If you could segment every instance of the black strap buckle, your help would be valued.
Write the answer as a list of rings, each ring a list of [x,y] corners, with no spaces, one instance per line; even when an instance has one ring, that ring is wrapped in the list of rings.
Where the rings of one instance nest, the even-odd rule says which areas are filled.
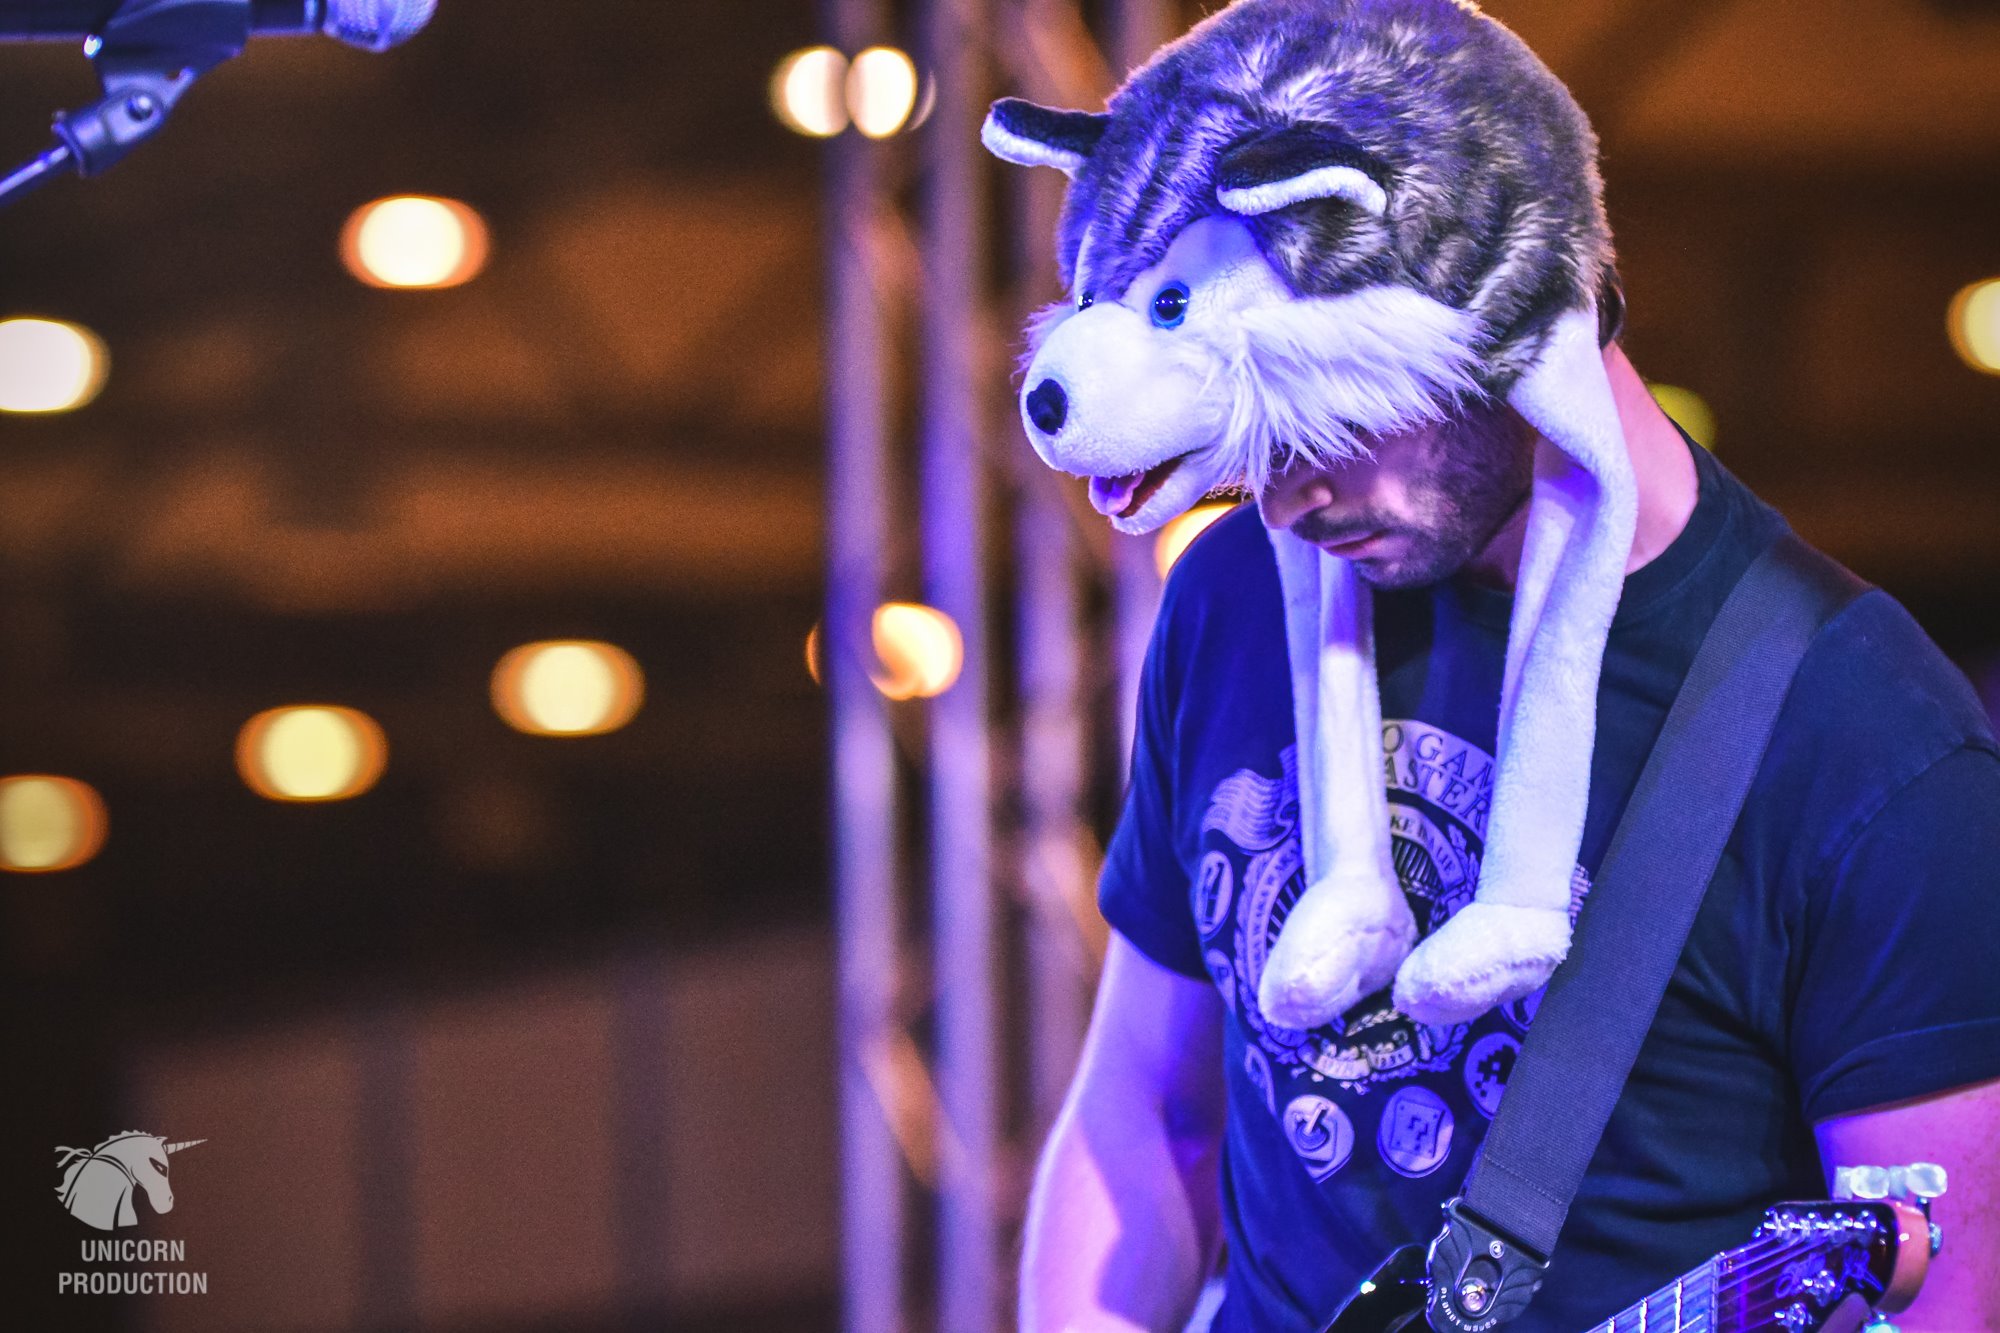
[[[1519,1316],[1540,1286],[1547,1261],[1526,1250],[1465,1210],[1456,1196],[1443,1205],[1447,1223],[1429,1247],[1428,1268],[1431,1286],[1426,1308],[1427,1321],[1436,1333],[1485,1333]]]

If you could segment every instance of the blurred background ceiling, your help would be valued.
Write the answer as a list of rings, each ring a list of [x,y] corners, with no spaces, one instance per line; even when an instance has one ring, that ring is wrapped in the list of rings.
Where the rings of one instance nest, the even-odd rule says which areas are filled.
[[[783,129],[766,104],[773,65],[817,36],[811,5],[777,0],[552,5],[543,0],[443,0],[434,24],[406,48],[373,57],[324,41],[260,41],[193,90],[164,134],[100,181],[61,183],[0,214],[0,318],[29,313],[87,324],[111,349],[109,385],[83,412],[0,419],[0,771],[75,773],[104,792],[113,833],[101,856],[76,872],[0,881],[10,1071],[36,1070],[27,1143],[68,1142],[118,1105],[125,1032],[134,1018],[182,1033],[221,1033],[374,995],[442,992],[648,945],[689,949],[825,921],[824,720],[800,650],[820,599],[820,146]],[[1640,369],[1701,394],[1715,411],[1717,454],[1822,546],[1902,597],[1950,651],[1975,664],[2000,649],[2000,378],[1968,369],[1944,336],[1953,293],[2000,272],[2000,5],[1988,0],[1497,0],[1488,6],[1547,57],[1599,123]],[[236,779],[229,745],[258,709],[314,699],[366,709],[392,738],[387,776],[366,799],[306,810],[264,803]],[[649,697],[629,728],[591,740],[540,742],[507,730],[485,702],[492,663],[516,643],[565,636],[610,639],[642,664]],[[421,294],[363,288],[340,267],[336,238],[359,204],[405,191],[464,199],[491,227],[492,261],[468,286]],[[88,63],[68,47],[0,48],[0,162],[41,150],[49,113],[96,95]],[[906,144],[881,144],[903,194],[920,185]],[[913,255],[885,233],[885,280],[910,284]],[[996,68],[1036,57],[996,20]]]
[[[813,14],[801,4],[551,6],[516,0],[447,4],[416,42],[380,57],[321,40],[262,40],[202,82],[161,137],[99,181],[63,183],[0,215],[0,312],[75,319],[105,339],[113,368],[101,398],[72,416],[0,418],[0,666],[16,708],[0,709],[0,749],[10,770],[88,771],[111,802],[116,836],[77,882],[10,885],[15,914],[82,914],[99,894],[158,902],[185,947],[135,985],[163,1001],[200,990],[298,994],[300,975],[394,958],[486,962],[490,951],[538,955],[656,920],[758,922],[766,912],[821,912],[820,719],[799,647],[817,604],[819,361],[814,149],[771,119],[764,88],[775,58],[812,37]],[[321,697],[361,706],[389,727],[393,753],[384,786],[354,810],[268,808],[233,779],[227,738],[257,708]],[[501,727],[484,701],[486,672],[516,642],[567,635],[611,639],[644,663],[651,699],[625,732],[550,750]],[[407,192],[461,197],[482,212],[494,237],[493,261],[475,282],[446,292],[364,288],[340,266],[336,240],[349,213],[372,198]],[[91,69],[74,49],[19,46],[0,51],[0,144],[19,157],[40,148],[48,111],[92,97]],[[99,973],[105,924],[35,920],[50,965]],[[257,869],[276,860],[306,877],[275,893]]]

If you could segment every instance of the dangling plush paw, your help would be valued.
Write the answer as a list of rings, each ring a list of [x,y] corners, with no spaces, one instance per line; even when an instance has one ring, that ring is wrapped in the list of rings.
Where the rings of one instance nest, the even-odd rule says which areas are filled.
[[[1395,976],[1394,1003],[1401,1012],[1423,1024],[1442,1025],[1468,1022],[1501,1003],[1526,995],[1543,985],[1566,955],[1571,941],[1568,912],[1473,901],[1415,948]]]
[[[1388,986],[1416,940],[1416,926],[1399,885],[1382,885],[1372,874],[1364,879],[1327,878],[1309,886],[1288,914],[1266,960],[1258,986],[1258,1005],[1267,1020],[1286,1029],[1303,1030],[1331,1022],[1366,996]]]

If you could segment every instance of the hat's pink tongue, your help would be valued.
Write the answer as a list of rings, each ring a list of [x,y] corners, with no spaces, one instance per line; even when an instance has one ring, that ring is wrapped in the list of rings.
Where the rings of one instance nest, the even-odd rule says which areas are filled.
[[[1089,498],[1096,511],[1107,517],[1115,517],[1123,513],[1144,478],[1144,472],[1117,477],[1091,477],[1089,484]]]

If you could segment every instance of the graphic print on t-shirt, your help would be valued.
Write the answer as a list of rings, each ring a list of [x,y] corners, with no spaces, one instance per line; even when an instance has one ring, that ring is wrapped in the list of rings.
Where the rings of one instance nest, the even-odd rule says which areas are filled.
[[[1479,1113],[1490,1119],[1520,1043],[1503,1029],[1524,1030],[1540,995],[1526,998],[1472,1024],[1422,1025],[1395,1010],[1386,990],[1363,1001],[1341,1021],[1303,1032],[1265,1021],[1255,998],[1270,947],[1305,887],[1299,835],[1295,746],[1285,748],[1276,777],[1242,768],[1217,783],[1202,822],[1200,867],[1189,890],[1191,914],[1201,936],[1207,969],[1242,1029],[1245,1069],[1312,1178],[1323,1181],[1348,1162],[1357,1135],[1340,1101],[1395,1087],[1379,1118],[1375,1147],[1383,1162],[1402,1176],[1426,1176],[1447,1158],[1455,1125],[1442,1090],[1451,1082]],[[1480,748],[1421,721],[1389,720],[1383,724],[1384,776],[1388,791],[1394,865],[1420,930],[1428,935],[1470,901],[1476,886],[1491,800],[1494,760]],[[1580,866],[1572,878],[1572,917],[1590,884]]]
[[[1401,1175],[1419,1178],[1436,1169],[1448,1156],[1455,1124],[1448,1105],[1440,1095],[1421,1085],[1407,1085],[1392,1094],[1384,1110],[1378,1134],[1378,1150],[1386,1163]]]

